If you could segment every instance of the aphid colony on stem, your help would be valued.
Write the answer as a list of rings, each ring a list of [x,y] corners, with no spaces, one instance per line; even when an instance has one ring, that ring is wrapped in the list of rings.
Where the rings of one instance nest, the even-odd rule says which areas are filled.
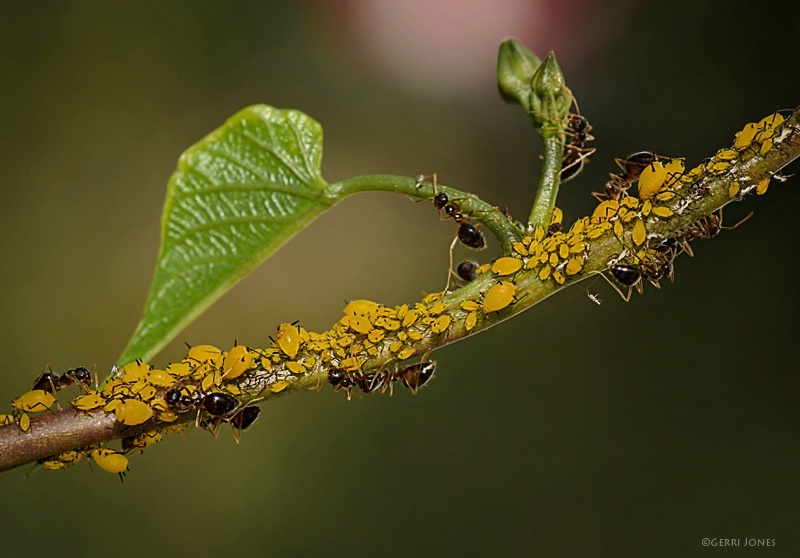
[[[607,261],[606,272],[629,293],[625,294],[612,283],[626,301],[634,287],[641,291],[643,279],[658,287],[661,278],[673,278],[675,257],[682,252],[691,254],[690,241],[715,236],[722,228],[721,215],[711,214],[666,236],[652,231],[659,221],[673,219],[707,193],[707,180],[724,175],[742,157],[767,154],[784,119],[776,113],[739,131],[732,148],[720,150],[713,158],[685,173],[683,160],[642,152],[617,161],[622,174],[612,175],[592,215],[576,221],[564,232],[561,211],[556,208],[549,223],[534,224],[514,242],[509,253],[481,266],[469,260],[458,266],[457,275],[468,285],[483,277],[479,288],[470,288],[466,298],[459,291],[428,294],[419,303],[389,307],[363,299],[348,302],[340,319],[325,333],[309,332],[296,323],[281,323],[270,347],[257,349],[237,344],[226,352],[209,345],[192,346],[183,360],[159,370],[139,361],[118,368],[102,389],[92,389],[90,372],[82,367],[57,375],[49,369],[34,381],[33,389],[12,401],[13,414],[0,416],[0,428],[17,428],[21,436],[37,430],[28,413],[54,412],[61,389],[72,385],[83,392],[70,402],[74,413],[114,413],[116,433],[122,438],[122,452],[99,445],[68,450],[39,460],[48,469],[63,469],[89,455],[102,470],[121,475],[128,469],[128,452],[141,451],[162,439],[163,435],[183,430],[192,422],[216,436],[222,423],[230,423],[236,438],[260,417],[259,400],[286,390],[293,384],[307,387],[313,378],[319,388],[326,378],[336,391],[372,393],[390,391],[397,380],[414,394],[432,379],[437,364],[425,359],[407,366],[399,363],[456,337],[494,322],[521,300],[518,283],[522,277],[557,287],[584,274],[593,241],[605,237],[620,244],[620,252]],[[485,246],[484,236],[471,225],[456,201],[434,188],[433,205],[460,225],[458,239],[474,249]],[[728,194],[733,201],[752,191],[765,193],[769,179],[743,187],[732,179]],[[565,150],[565,159],[585,148],[574,138],[574,151]],[[638,182],[638,198],[627,193]]]
[[[644,279],[658,289],[662,278],[674,278],[674,258],[683,252],[694,255],[688,243],[693,240],[712,238],[723,229],[733,229],[748,219],[752,213],[732,227],[722,227],[722,210],[697,220],[668,236],[649,234],[641,217],[651,213],[661,217],[670,217],[663,209],[649,204],[653,201],[673,202],[681,191],[677,212],[707,194],[706,181],[711,178],[724,176],[741,157],[765,155],[773,145],[773,139],[779,132],[784,119],[779,113],[774,113],[755,123],[748,124],[737,134],[732,148],[719,150],[714,157],[685,173],[682,160],[660,157],[647,152],[637,153],[625,160],[616,160],[623,171],[623,175],[611,175],[611,180],[606,187],[607,200],[600,203],[593,216],[614,221],[614,234],[621,239],[622,226],[627,219],[636,219],[630,235],[631,243],[623,244],[621,252],[608,261],[608,270],[615,281],[628,290],[626,294],[612,284],[625,301],[629,300],[633,288],[642,293]],[[769,182],[767,177],[744,191],[737,181],[731,181],[728,191],[729,198],[733,201],[754,190],[759,196],[766,192]],[[622,194],[638,179],[639,200]],[[638,212],[637,217],[631,217],[633,210]]]

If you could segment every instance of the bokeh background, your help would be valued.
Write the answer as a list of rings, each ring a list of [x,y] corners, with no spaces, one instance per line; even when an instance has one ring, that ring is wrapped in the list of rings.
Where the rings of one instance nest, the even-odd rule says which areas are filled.
[[[675,282],[624,303],[601,281],[586,281],[485,333],[437,352],[438,377],[415,398],[406,392],[347,401],[328,389],[271,402],[239,446],[225,430],[218,440],[196,430],[133,457],[126,483],[84,463],[62,473],[20,469],[0,475],[0,555],[231,556],[796,556],[800,554],[798,372],[797,213],[800,176],[725,213],[730,223],[754,209],[749,223],[695,246],[696,257],[678,259]],[[691,166],[728,143],[743,124],[800,101],[798,4],[774,10],[750,2],[668,3],[569,1],[354,0],[331,2],[41,2],[3,5],[0,21],[0,232],[4,265],[0,266],[0,401],[22,393],[48,362],[58,371],[84,364],[108,370],[139,320],[156,256],[165,185],[180,153],[246,105],[261,103],[301,109],[319,121],[325,129],[324,175],[330,181],[368,173],[438,173],[441,181],[527,216],[538,171],[539,144],[520,110],[499,101],[494,80],[496,49],[503,38],[514,35],[542,56],[554,49],[584,114],[593,123],[597,152],[581,176],[563,188],[560,203],[569,222],[588,212],[616,157],[643,149],[686,157]],[[454,223],[439,221],[432,206],[377,192],[351,198],[315,222],[197,320],[154,361],[161,364],[181,358],[186,343],[263,345],[278,323],[300,319],[308,329],[321,330],[338,318],[345,299],[366,298],[397,305],[442,286]],[[774,548],[703,548],[702,537],[775,539]],[[589,302],[584,286],[604,299],[601,307]]]

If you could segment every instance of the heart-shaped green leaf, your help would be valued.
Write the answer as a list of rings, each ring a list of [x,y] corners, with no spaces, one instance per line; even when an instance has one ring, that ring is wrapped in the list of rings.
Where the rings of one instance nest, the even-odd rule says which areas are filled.
[[[162,244],[144,315],[120,360],[121,365],[137,359],[148,360],[194,318],[280,246],[332,204],[323,195],[327,185],[321,176],[322,130],[319,124],[301,112],[258,105],[241,110],[220,128],[190,148],[180,157],[177,170],[170,179],[162,222]]]

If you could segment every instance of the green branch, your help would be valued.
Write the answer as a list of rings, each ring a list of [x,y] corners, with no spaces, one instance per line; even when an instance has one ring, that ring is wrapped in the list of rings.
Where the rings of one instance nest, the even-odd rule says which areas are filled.
[[[426,181],[421,184],[415,180],[404,177],[389,175],[367,175],[347,179],[330,185],[328,192],[329,199],[338,201],[351,194],[370,191],[388,191],[431,201],[436,193],[441,192],[447,194],[450,200],[455,200],[467,217],[484,225],[499,241],[504,252],[509,251],[513,243],[522,237],[522,229],[497,207],[485,202],[475,195],[439,184],[434,188],[432,182]]]

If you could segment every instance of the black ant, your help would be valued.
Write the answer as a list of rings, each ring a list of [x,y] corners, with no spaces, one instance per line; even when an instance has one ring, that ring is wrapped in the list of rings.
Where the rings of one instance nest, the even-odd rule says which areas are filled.
[[[230,419],[231,426],[237,443],[239,443],[242,431],[246,429],[254,423],[259,417],[262,409],[256,405],[249,405],[236,412]]]
[[[344,390],[347,396],[348,402],[351,398],[351,388],[357,385],[344,370],[331,364],[328,370],[328,380],[333,386],[335,391]]]
[[[423,361],[415,364],[410,365],[395,371],[392,375],[392,381],[401,380],[404,387],[410,390],[415,396],[419,389],[427,384],[433,376],[436,368],[436,361]]]
[[[568,114],[567,121],[567,133],[571,136],[570,140],[565,147],[562,161],[561,182],[564,183],[578,175],[583,169],[585,162],[596,150],[593,148],[586,148],[586,144],[595,138],[589,134],[592,128],[587,119],[579,114]]]
[[[723,217],[721,208],[717,214],[716,212],[693,222],[675,236],[675,241],[679,246],[681,250],[687,253],[690,257],[694,255],[689,245],[689,241],[697,239],[709,239],[718,235],[721,230],[733,230],[751,218],[754,212],[751,212],[733,226],[724,226],[722,223]]]
[[[437,210],[445,214],[444,219],[452,219],[459,224],[457,239],[467,246],[471,248],[479,250],[486,247],[486,243],[485,238],[482,233],[469,223],[470,218],[464,214],[460,206],[444,192],[437,192],[437,175],[433,174],[429,176],[422,175],[416,176],[416,184],[419,188],[427,178],[431,178],[433,183],[434,195],[432,201]]]
[[[51,369],[49,364],[47,370],[42,373],[34,383],[32,389],[45,391],[55,395],[56,391],[70,385],[74,385],[83,386],[88,388],[91,384],[91,372],[84,367],[69,370],[60,376]]]
[[[470,260],[465,260],[460,263],[456,268],[456,272],[459,278],[465,282],[468,283],[476,279],[478,275],[479,266],[477,262]]]
[[[646,167],[658,160],[658,156],[650,152],[643,151],[631,155],[625,159],[616,158],[614,162],[624,171],[620,174],[609,174],[611,180],[606,183],[604,195],[596,192],[592,194],[598,201],[603,201],[603,196],[613,200],[619,200],[623,193],[626,192],[639,177]]]
[[[462,208],[444,192],[437,192],[437,175],[434,174],[429,177],[432,178],[434,193],[432,201],[437,210],[445,214],[444,219],[453,219],[459,226],[456,236],[450,246],[449,253],[448,279],[445,291],[449,291],[453,262],[453,251],[458,241],[470,248],[477,250],[486,249],[486,240],[483,234],[474,226],[468,222],[470,218],[464,214]],[[418,188],[428,177],[424,175],[419,175],[416,179],[416,184]]]

